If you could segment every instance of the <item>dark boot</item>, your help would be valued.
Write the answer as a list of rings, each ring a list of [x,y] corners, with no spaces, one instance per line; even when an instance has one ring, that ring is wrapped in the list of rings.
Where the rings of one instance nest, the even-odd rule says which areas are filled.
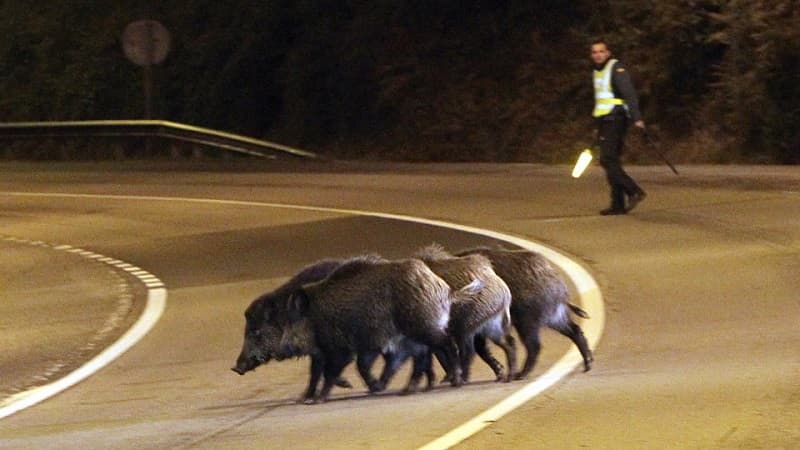
[[[647,194],[642,190],[640,190],[629,196],[628,200],[628,204],[626,212],[630,212],[632,210],[642,201],[646,198]]]
[[[601,211],[600,212],[601,215],[617,215],[624,214],[627,212],[625,208],[625,197],[623,188],[619,185],[615,184],[611,184],[611,206],[608,208]]]
[[[626,209],[620,208],[611,207],[600,211],[601,216],[602,215],[623,215],[627,213]]]

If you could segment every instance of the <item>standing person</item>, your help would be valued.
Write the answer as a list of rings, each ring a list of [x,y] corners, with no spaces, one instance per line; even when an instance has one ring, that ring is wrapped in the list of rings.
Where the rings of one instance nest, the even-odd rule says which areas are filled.
[[[624,143],[624,139],[630,119],[636,127],[644,130],[645,126],[638,104],[638,99],[631,78],[623,65],[617,59],[611,59],[611,52],[607,43],[602,40],[596,40],[591,45],[591,58],[594,64],[593,76],[595,97],[595,104],[593,115],[597,122],[597,134],[600,150],[599,164],[604,168],[611,191],[611,206],[601,211],[601,215],[610,215],[625,214],[631,210],[646,197],[646,193],[638,185],[623,169],[621,159]]]

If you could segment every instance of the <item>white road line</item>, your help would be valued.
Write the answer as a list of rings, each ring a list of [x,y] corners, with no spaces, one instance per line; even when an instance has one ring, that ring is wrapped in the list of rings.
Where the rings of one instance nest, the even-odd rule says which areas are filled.
[[[526,249],[538,252],[566,273],[577,288],[581,305],[591,318],[581,324],[590,348],[595,349],[602,334],[605,322],[605,311],[599,286],[591,275],[579,264],[562,253],[538,243],[519,237],[495,231],[443,221],[409,216],[370,211],[263,202],[179,197],[54,193],[0,192],[0,194],[12,196],[28,196],[132,200],[167,202],[187,202],[213,204],[266,207],[367,216],[418,223],[454,229],[480,235],[507,242]],[[576,348],[572,348],[546,371],[494,406],[440,437],[423,446],[420,450],[436,450],[450,448],[488,426],[564,378],[583,362]],[[163,290],[165,299],[167,290]]]
[[[122,337],[91,360],[66,376],[51,383],[16,394],[5,401],[0,409],[0,419],[11,415],[17,412],[34,405],[49,398],[84,380],[117,358],[145,336],[158,320],[164,309],[166,303],[167,293],[166,289],[149,289],[147,304],[143,313],[132,328],[127,331]]]
[[[144,272],[136,277],[148,287],[146,303],[144,311],[132,327],[110,346],[76,370],[57,380],[13,395],[0,402],[0,419],[4,418],[43,401],[63,391],[87,378],[117,358],[123,353],[132,347],[151,330],[165,309],[167,292],[160,280],[148,272]],[[109,266],[114,266],[113,262],[122,262],[116,259],[107,258],[94,252],[84,250],[67,245],[54,245],[39,241],[34,241],[8,236],[0,236],[0,240],[33,245],[76,254],[96,262],[102,262]],[[111,320],[112,324],[120,319],[112,315]],[[128,303],[131,299],[126,295],[122,299]],[[86,346],[90,348],[95,345],[91,343]]]

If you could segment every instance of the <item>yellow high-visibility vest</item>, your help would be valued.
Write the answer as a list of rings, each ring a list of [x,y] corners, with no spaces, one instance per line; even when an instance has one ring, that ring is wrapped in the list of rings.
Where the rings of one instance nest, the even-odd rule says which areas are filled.
[[[615,59],[610,59],[602,70],[594,70],[593,74],[595,98],[595,107],[593,111],[593,116],[598,117],[606,115],[610,113],[616,105],[624,105],[624,101],[620,98],[615,99],[611,83],[611,81],[614,65],[619,61]]]

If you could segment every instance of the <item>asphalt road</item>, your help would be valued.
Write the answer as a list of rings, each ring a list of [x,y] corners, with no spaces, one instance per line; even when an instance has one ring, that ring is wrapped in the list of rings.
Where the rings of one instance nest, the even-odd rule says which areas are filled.
[[[607,204],[603,175],[597,167],[577,181],[568,177],[569,168],[528,165],[388,165],[320,164],[297,166],[239,165],[223,162],[187,165],[165,164],[0,165],[0,235],[26,241],[1,241],[3,270],[0,395],[54,377],[91,355],[86,342],[109,343],[135,319],[144,299],[140,285],[115,271],[51,250],[47,245],[68,244],[132,263],[158,276],[166,284],[169,301],[160,322],[141,342],[98,373],[61,394],[0,421],[0,448],[418,448],[518,389],[522,383],[494,384],[487,370],[476,361],[476,383],[460,389],[443,388],[413,396],[367,395],[351,369],[354,391],[337,390],[329,404],[306,406],[293,403],[304,388],[307,360],[271,363],[241,378],[229,371],[241,344],[244,309],[253,297],[281,283],[301,266],[323,257],[376,251],[390,257],[402,257],[433,240],[453,249],[491,242],[485,237],[424,225],[332,212],[278,208],[257,203],[275,203],[376,211],[435,219],[495,230],[541,242],[577,259],[602,285],[607,321],[591,373],[577,372],[461,444],[456,448],[800,448],[800,171],[794,167],[682,167],[678,178],[662,167],[635,167],[630,170],[650,195],[630,216],[601,218],[596,212]],[[533,376],[540,374],[570,348],[565,338],[546,331],[542,356]],[[41,295],[31,313],[30,295],[57,290],[65,295]],[[64,355],[51,354],[54,343],[64,342]],[[56,315],[46,320],[50,300]],[[193,201],[189,198],[227,200],[223,202]],[[32,273],[36,281],[20,281]]]

